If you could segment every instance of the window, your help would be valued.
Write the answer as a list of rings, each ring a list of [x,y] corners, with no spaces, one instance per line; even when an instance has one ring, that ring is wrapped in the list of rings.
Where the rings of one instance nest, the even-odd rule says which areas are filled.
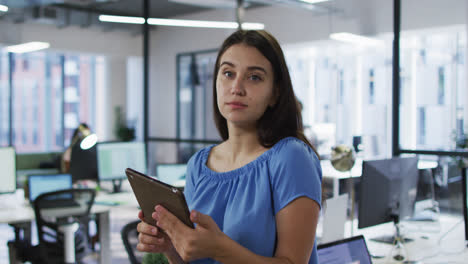
[[[60,151],[69,144],[73,130],[77,127],[80,122],[85,122],[93,128],[95,120],[96,59],[102,68],[105,61],[98,56],[89,56],[81,54],[61,54],[51,51],[22,54],[8,53],[0,48],[0,146],[13,145],[17,152],[39,152]],[[10,90],[13,91],[11,95],[12,104],[10,109]],[[8,132],[12,131],[11,142]],[[97,74],[104,74],[100,70]],[[11,85],[9,80],[11,74]],[[10,117],[12,121],[10,127]]]
[[[392,38],[384,34],[379,36],[385,45],[376,47],[361,47],[333,42],[325,48],[318,43],[316,48],[313,43],[285,46],[285,54],[292,77],[295,93],[304,105],[303,115],[305,125],[313,131],[312,136],[317,138],[319,153],[326,158],[331,146],[338,144],[352,145],[352,136],[362,136],[363,146],[362,158],[372,158],[387,157],[391,155],[392,63]],[[413,31],[402,34],[401,42],[400,91],[400,146],[404,149],[445,149],[452,145],[452,136],[458,125],[462,129],[462,114],[456,118],[456,113],[463,113],[464,109],[466,65],[464,64],[466,44],[466,27],[458,26],[445,29]]]
[[[462,58],[466,47],[466,26],[452,26],[447,28],[437,29],[432,32],[428,30],[403,34],[401,41],[401,64],[403,75],[405,79],[401,96],[402,102],[400,106],[400,144],[402,149],[437,150],[444,150],[453,149],[454,145],[453,136],[457,128],[457,120],[463,117],[457,117],[457,112],[463,112],[464,102],[466,67]]]
[[[74,56],[65,56],[64,71],[65,90],[64,91],[64,127],[65,145],[69,145],[75,128],[81,123],[86,123],[92,127],[93,129],[95,121],[95,111],[94,107],[95,103],[95,78],[94,74],[96,65],[96,61],[94,57],[86,56]]]
[[[391,71],[391,64],[386,63],[391,55],[384,47],[366,49],[334,42],[325,49],[319,45],[315,48],[314,44],[296,45],[284,47],[287,62],[292,76],[293,86],[296,96],[303,102],[303,119],[306,129],[305,133],[315,145],[320,155],[324,158],[329,158],[332,147],[338,144],[352,145],[353,136],[359,136],[363,138],[364,153],[365,157],[385,156],[390,146],[386,141],[389,130],[387,114],[390,106],[387,101],[388,96],[386,92],[391,86],[387,87],[388,80],[387,72]],[[303,65],[301,69],[298,65]],[[371,126],[366,124],[375,124]]]
[[[418,144],[423,145],[426,143],[426,120],[425,109],[424,107],[420,107],[418,113],[418,121],[419,119],[418,126]]]
[[[0,49],[0,146],[5,146],[9,145],[10,129],[9,130],[10,116],[9,114],[10,110],[10,99],[9,76],[9,61],[8,54]]]
[[[216,141],[220,140],[213,118],[212,100],[213,100],[212,84],[213,80],[213,71],[217,53],[215,50],[206,51],[180,54],[177,57],[178,76],[177,107],[177,137],[181,139],[188,139],[202,142],[209,141]],[[200,144],[188,143],[178,143],[177,161],[182,162],[187,162],[190,157],[200,148]]]
[[[369,71],[369,104],[374,104],[375,100],[374,81],[374,71],[375,70],[371,69]]]
[[[439,105],[443,105],[445,101],[445,82],[444,67],[439,67],[438,72],[438,103]]]

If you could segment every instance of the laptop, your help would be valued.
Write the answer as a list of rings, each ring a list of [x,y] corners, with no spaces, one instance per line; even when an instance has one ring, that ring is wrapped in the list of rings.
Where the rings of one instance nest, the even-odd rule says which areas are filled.
[[[328,243],[319,245],[317,247],[318,257],[319,263],[324,264],[340,263],[341,264],[370,264],[372,263],[370,254],[367,247],[364,237],[361,235],[353,237],[344,239]]]
[[[28,175],[28,185],[29,195],[28,197],[31,204],[35,201],[38,196],[44,193],[62,190],[68,189],[72,188],[72,178],[71,174],[46,174],[42,175]],[[56,199],[48,201],[43,201],[45,202],[41,205],[46,208],[56,208],[73,206],[77,206],[78,204],[70,195],[66,194],[62,197],[57,197],[60,199]]]

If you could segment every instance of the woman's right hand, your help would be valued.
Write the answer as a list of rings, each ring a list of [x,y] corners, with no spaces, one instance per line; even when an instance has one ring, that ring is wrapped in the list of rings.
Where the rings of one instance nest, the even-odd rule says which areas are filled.
[[[146,223],[143,220],[143,213],[141,210],[138,215],[139,219],[142,220],[137,226],[137,230],[139,234],[138,238],[139,242],[137,245],[137,250],[145,252],[158,253],[164,253],[169,254],[173,252],[174,248],[171,241],[169,237],[157,227]]]

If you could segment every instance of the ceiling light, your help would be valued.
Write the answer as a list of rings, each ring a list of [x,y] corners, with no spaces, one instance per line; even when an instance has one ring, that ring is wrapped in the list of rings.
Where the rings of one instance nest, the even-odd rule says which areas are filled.
[[[299,0],[306,3],[313,4],[324,2],[331,1],[329,0]]]
[[[145,19],[141,17],[137,17],[121,16],[104,15],[100,15],[99,18],[100,21],[105,22],[123,23],[136,24],[143,24],[145,23]]]
[[[384,44],[381,40],[374,38],[367,37],[355,34],[344,32],[339,32],[341,33],[336,33],[330,34],[330,38],[336,40],[354,44],[368,46],[376,46]]]
[[[190,20],[171,19],[149,18],[147,23],[151,25],[168,26],[194,27],[211,28],[223,28],[234,29],[238,28],[238,22],[216,21]],[[242,23],[242,29],[264,29],[264,25],[260,23]]]
[[[29,43],[25,43],[17,45],[7,46],[6,49],[7,52],[18,53],[24,53],[42,50],[42,49],[46,49],[50,47],[50,44],[46,42],[27,42]]]
[[[153,18],[149,18],[147,23],[151,25],[166,26],[195,27],[210,28],[221,28],[234,29],[238,28],[238,22],[220,21],[215,21],[193,20],[171,19]],[[106,15],[100,15],[98,19],[102,22],[124,23],[137,24],[142,24],[145,22],[145,18],[140,17],[116,16]],[[259,30],[264,29],[264,24],[260,23],[255,23],[247,22],[242,24],[242,28],[248,30]]]
[[[8,11],[8,7],[4,5],[1,5],[0,3],[0,12],[7,12]]]
[[[242,23],[242,29],[247,30],[263,30],[265,27],[263,23],[257,23],[246,22]]]
[[[214,21],[191,20],[170,19],[150,18],[148,20],[148,24],[152,25],[167,26],[171,26],[192,27],[196,27],[217,28],[237,28],[237,25],[238,26],[236,22]]]

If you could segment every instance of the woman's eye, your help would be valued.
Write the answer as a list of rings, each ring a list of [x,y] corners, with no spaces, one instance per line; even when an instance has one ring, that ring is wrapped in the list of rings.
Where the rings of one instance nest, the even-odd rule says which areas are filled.
[[[260,76],[256,75],[251,75],[250,78],[250,80],[257,81],[263,80],[262,79]]]
[[[227,77],[232,77],[233,75],[234,74],[230,71],[225,71],[224,70],[223,75]]]

